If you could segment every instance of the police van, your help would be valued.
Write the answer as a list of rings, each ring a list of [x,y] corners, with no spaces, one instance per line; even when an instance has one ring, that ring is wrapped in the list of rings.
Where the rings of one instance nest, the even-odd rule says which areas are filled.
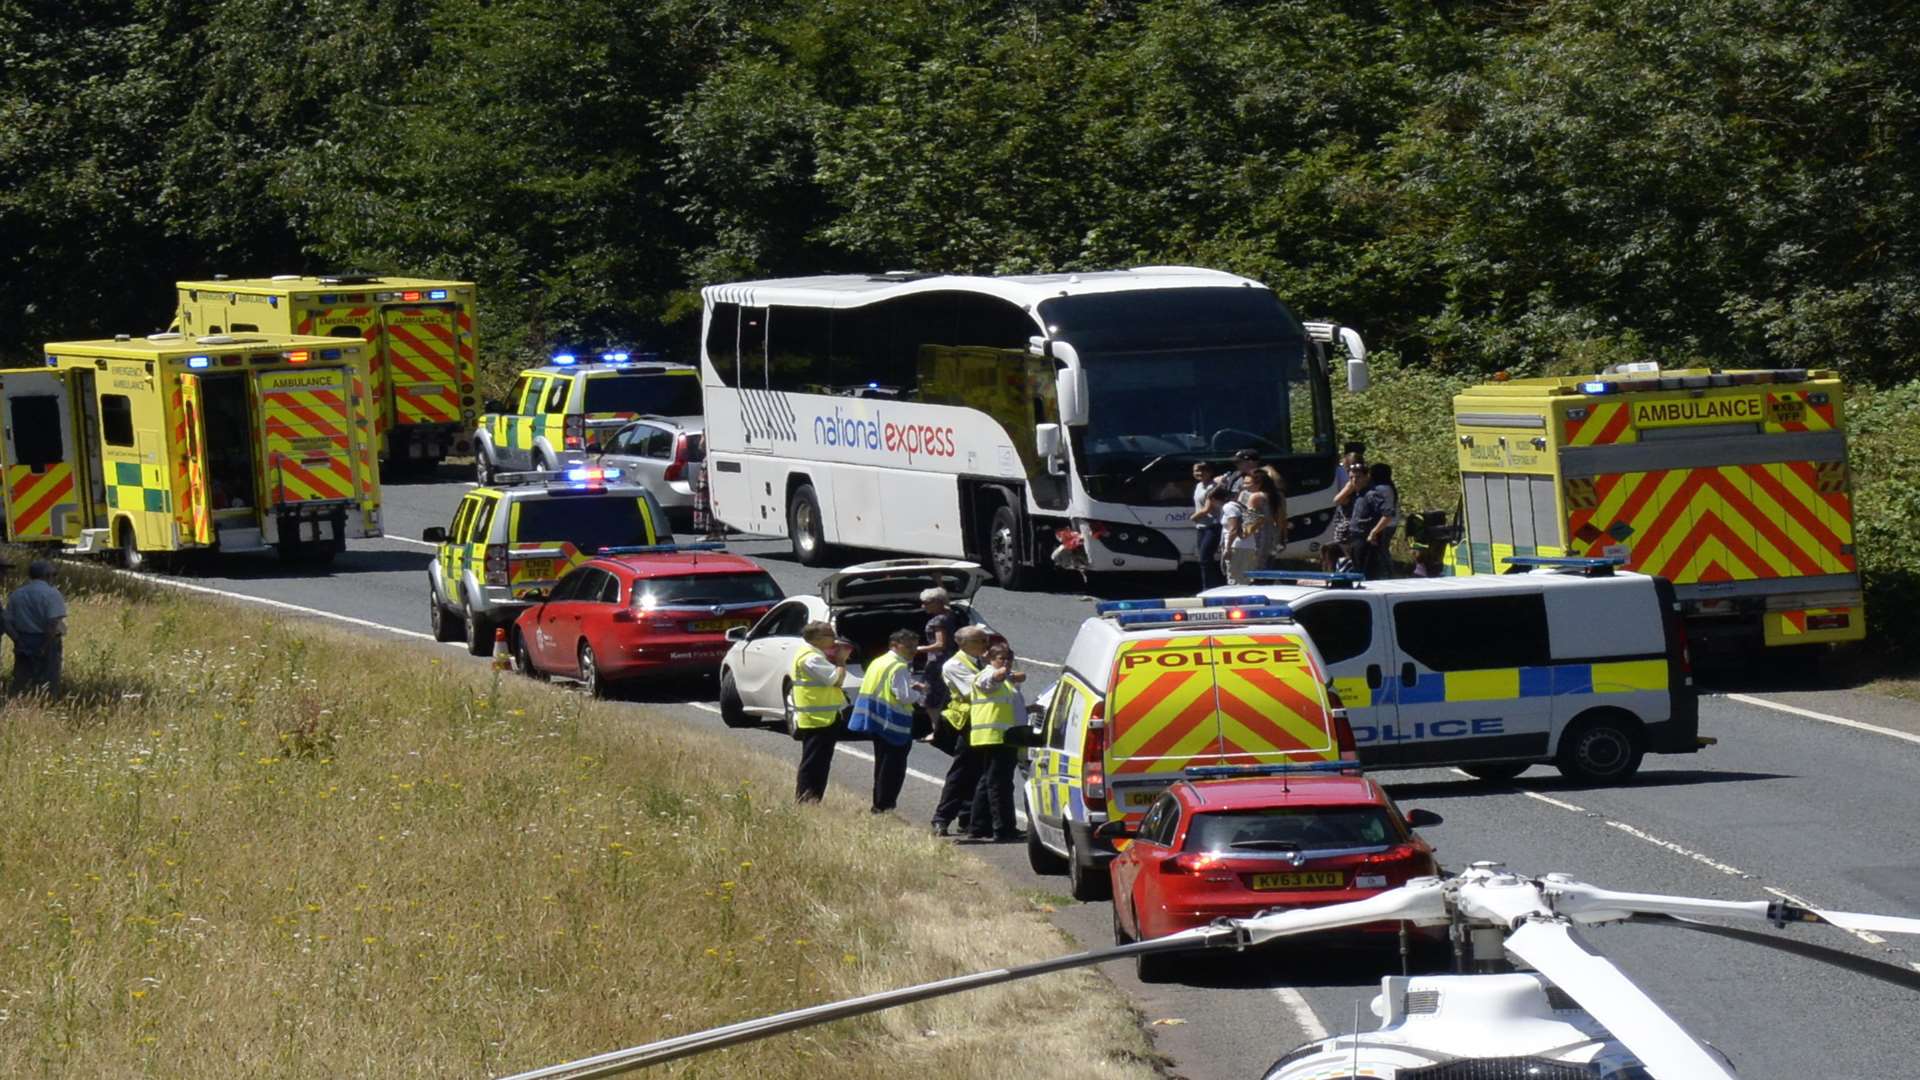
[[[1068,873],[1075,899],[1090,900],[1105,896],[1113,848],[1093,830],[1110,820],[1138,820],[1169,785],[1195,768],[1352,760],[1355,746],[1328,693],[1328,674],[1311,638],[1281,606],[1187,599],[1178,610],[1166,606],[1174,601],[1133,600],[1102,603],[1077,632],[1060,681],[1043,695],[1045,720],[1023,767],[1030,864],[1040,874]]]
[[[1254,584],[1208,590],[1201,601],[1284,604],[1312,636],[1349,718],[1361,761],[1368,769],[1455,766],[1484,780],[1510,780],[1535,763],[1552,763],[1570,778],[1592,783],[1620,783],[1635,774],[1645,753],[1694,753],[1711,741],[1698,738],[1698,704],[1673,586],[1662,578],[1620,571],[1611,559],[1513,557],[1505,575],[1365,580],[1356,575],[1273,571],[1253,573]]]

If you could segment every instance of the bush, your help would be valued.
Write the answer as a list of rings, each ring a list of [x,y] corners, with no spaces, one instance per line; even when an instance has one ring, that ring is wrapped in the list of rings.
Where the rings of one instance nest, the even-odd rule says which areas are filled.
[[[1906,528],[1920,522],[1920,429],[1913,421],[1920,413],[1920,380],[1882,389],[1851,388],[1847,412],[1854,513],[1854,545],[1866,589],[1869,637],[1863,651],[1881,665],[1898,664],[1912,655],[1912,647],[1920,641],[1920,548]]]

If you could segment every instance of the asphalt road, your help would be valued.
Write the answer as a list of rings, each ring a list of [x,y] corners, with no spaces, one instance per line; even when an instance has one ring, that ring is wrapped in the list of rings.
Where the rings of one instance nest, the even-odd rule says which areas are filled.
[[[1737,676],[1720,680],[1702,708],[1702,731],[1720,744],[1697,756],[1648,758],[1641,780],[1625,788],[1580,789],[1542,766],[1512,784],[1488,786],[1443,769],[1382,774],[1402,807],[1428,807],[1447,820],[1426,832],[1447,867],[1493,859],[1525,873],[1562,871],[1607,887],[1751,900],[1787,894],[1818,907],[1920,915],[1920,805],[1912,780],[1920,770],[1920,709],[1882,697],[1803,687],[1779,693]],[[1639,926],[1596,929],[1594,941],[1692,1030],[1729,1052],[1744,1077],[1760,1080],[1913,1075],[1909,1033],[1920,1002],[1911,994],[1859,976],[1687,931]],[[1133,997],[1177,1075],[1198,1080],[1253,1078],[1286,1050],[1320,1032],[1374,1024],[1365,1004],[1398,960],[1385,949],[1288,947],[1197,964],[1182,985],[1140,985],[1127,964],[1108,965],[1108,974]],[[422,529],[447,523],[464,483],[388,484],[385,539],[355,543],[328,572],[300,574],[269,558],[238,557],[172,578],[180,584],[277,602],[291,616],[321,610],[373,632],[427,637],[426,567],[432,548],[417,541]],[[1030,664],[1034,690],[1047,686],[1090,603],[1076,592],[1012,593],[988,586],[974,603]],[[1086,946],[1110,942],[1110,906],[1071,902],[1063,879],[1032,875],[1020,845],[973,845],[973,850],[1020,888],[1055,906],[1058,925]],[[697,684],[636,693],[635,711],[718,728],[708,690]],[[923,744],[914,748],[901,816],[923,828],[948,759]],[[743,542],[733,548],[758,558],[790,594],[813,590],[821,574],[792,562],[783,543]],[[1795,933],[1872,957],[1920,967],[1920,953],[1826,929]],[[871,778],[860,748],[846,745],[835,762],[835,781],[859,792]],[[740,731],[740,745],[793,758],[796,744],[769,731]],[[1106,588],[1120,592],[1164,589],[1164,583],[1124,582]]]

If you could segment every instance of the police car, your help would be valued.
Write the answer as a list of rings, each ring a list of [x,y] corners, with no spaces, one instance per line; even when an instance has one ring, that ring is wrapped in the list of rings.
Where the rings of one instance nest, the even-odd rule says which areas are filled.
[[[506,402],[490,401],[475,434],[476,477],[480,484],[489,484],[498,470],[553,470],[582,462],[590,447],[641,415],[660,416],[698,427],[703,409],[698,369],[687,365],[636,359],[626,352],[606,352],[594,363],[567,353],[556,354],[547,365],[521,372]]]
[[[1191,598],[1105,602],[1082,625],[1068,653],[1063,677],[1046,693],[1043,729],[1023,768],[1029,862],[1038,874],[1067,873],[1075,899],[1104,899],[1114,846],[1094,832],[1109,821],[1136,823],[1168,786],[1192,770],[1352,760],[1354,747],[1327,689],[1329,677],[1311,639],[1282,606],[1235,598],[1212,601]]]
[[[1286,606],[1313,637],[1350,719],[1361,761],[1368,769],[1455,766],[1486,781],[1511,779],[1535,763],[1553,763],[1569,778],[1591,783],[1618,783],[1635,774],[1645,753],[1693,753],[1712,742],[1698,738],[1698,701],[1691,677],[1686,638],[1671,584],[1663,578],[1618,571],[1614,559],[1515,557],[1508,574],[1364,581],[1356,575],[1256,571],[1253,585],[1210,589],[1199,602],[1219,603],[1254,596]]]
[[[436,640],[446,642],[464,639],[473,655],[490,655],[496,628],[508,625],[536,594],[549,594],[561,577],[605,547],[655,544],[671,538],[665,512],[648,490],[627,482],[618,469],[580,466],[568,470],[501,474],[493,484],[472,489],[463,496],[449,526],[425,529],[421,539],[439,546],[429,569],[429,620]]]

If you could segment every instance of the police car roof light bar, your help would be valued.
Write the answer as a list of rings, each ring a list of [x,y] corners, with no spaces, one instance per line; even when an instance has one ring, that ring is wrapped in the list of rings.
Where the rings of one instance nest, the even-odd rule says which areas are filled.
[[[1612,576],[1616,567],[1623,565],[1626,559],[1616,556],[1589,557],[1523,556],[1508,556],[1504,560],[1509,566],[1580,571],[1584,577]]]
[[[1188,780],[1208,780],[1252,777],[1351,772],[1359,768],[1359,763],[1352,761],[1315,761],[1309,762],[1267,763],[1241,766],[1195,766],[1184,769],[1183,774]]]
[[[1354,588],[1362,586],[1366,580],[1363,574],[1347,571],[1262,570],[1250,572],[1246,575],[1249,581],[1259,584],[1286,584],[1319,585],[1329,588]]]
[[[683,552],[726,551],[726,543],[717,541],[709,542],[677,543],[646,545],[607,546],[599,548],[597,554],[601,556],[610,556],[644,554],[665,554]]]
[[[1096,614],[1102,615],[1130,611],[1153,611],[1176,610],[1209,607],[1225,607],[1272,604],[1276,602],[1263,595],[1251,594],[1238,594],[1229,596],[1198,596],[1096,602]]]
[[[1184,609],[1120,612],[1112,614],[1117,626],[1137,628],[1187,624],[1209,626],[1239,622],[1291,619],[1293,613],[1290,607],[1282,604],[1264,606],[1189,608]]]

